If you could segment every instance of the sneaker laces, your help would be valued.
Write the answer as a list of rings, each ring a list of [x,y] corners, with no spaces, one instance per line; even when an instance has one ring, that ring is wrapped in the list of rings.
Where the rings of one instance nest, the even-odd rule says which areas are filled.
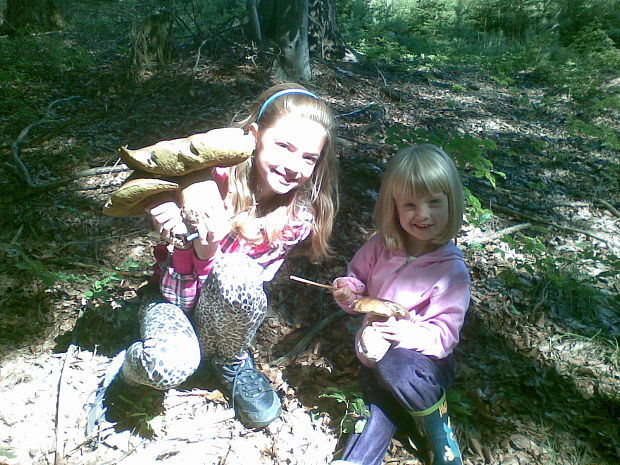
[[[253,365],[251,356],[246,352],[231,362],[225,363],[220,363],[214,360],[214,363],[220,373],[221,377],[232,387],[237,376],[243,371],[247,369],[251,369]]]
[[[235,393],[239,392],[244,398],[255,398],[268,391],[263,388],[261,384],[264,384],[262,377],[255,369],[248,368],[240,371],[236,376],[233,385],[232,396],[234,404]]]
[[[264,386],[265,382],[261,374],[256,370],[251,355],[247,351],[232,362],[220,365],[220,371],[223,378],[230,384],[231,394],[231,407],[235,409],[235,399],[237,394],[246,399],[253,399],[270,390],[272,390],[270,385],[268,390]]]

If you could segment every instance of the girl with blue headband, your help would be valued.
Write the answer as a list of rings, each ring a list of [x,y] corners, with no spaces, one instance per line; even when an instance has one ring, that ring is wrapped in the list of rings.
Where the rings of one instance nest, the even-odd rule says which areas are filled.
[[[180,205],[174,198],[162,198],[148,208],[156,230],[166,239],[188,233],[182,210],[189,202],[205,213],[195,225],[199,237],[190,243],[156,246],[155,291],[147,292],[140,310],[141,338],[115,359],[120,368],[112,385],[100,393],[108,404],[113,402],[115,390],[146,386],[160,390],[176,387],[195,372],[202,360],[213,370],[234,407],[237,418],[247,427],[264,427],[280,416],[282,403],[268,380],[255,366],[250,347],[267,310],[267,300],[262,283],[272,280],[290,250],[296,247],[315,261],[326,254],[336,208],[337,197],[334,116],[325,101],[298,84],[282,84],[269,89],[260,96],[249,117],[240,123],[238,137],[251,138],[256,145],[252,157],[236,166],[212,168],[206,179],[203,172],[190,181],[183,191],[184,205]]]

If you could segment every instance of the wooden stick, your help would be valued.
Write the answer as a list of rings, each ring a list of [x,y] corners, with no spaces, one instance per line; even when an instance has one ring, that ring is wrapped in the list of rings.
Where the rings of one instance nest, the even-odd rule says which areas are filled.
[[[609,212],[611,212],[614,216],[619,217],[620,217],[620,211],[613,206],[607,201],[600,198],[599,203],[606,207]]]
[[[512,215],[534,222],[548,225],[555,228],[563,230],[568,231],[579,233],[600,241],[604,243],[609,247],[609,241],[601,237],[596,235],[589,231],[577,228],[567,226],[563,226],[546,220],[541,218],[528,215],[512,209],[495,204],[491,204],[491,209],[497,211],[505,213]]]
[[[77,346],[72,343],[68,348],[59,374],[56,408],[55,425],[54,460],[54,465],[62,465],[65,461],[65,456],[64,452],[65,448],[65,431],[66,427],[64,417],[64,411],[66,407],[67,401],[66,395],[63,389],[66,384],[66,370],[68,370],[72,361],[74,355],[77,350]]]
[[[512,234],[523,229],[529,228],[532,225],[528,222],[525,223],[517,224],[495,232],[489,235],[478,238],[473,238],[472,243],[482,244],[490,242],[509,234]]]
[[[332,290],[336,290],[338,288],[337,287],[330,285],[323,284],[319,283],[309,280],[292,275],[290,275],[290,279],[307,284],[323,288]]]

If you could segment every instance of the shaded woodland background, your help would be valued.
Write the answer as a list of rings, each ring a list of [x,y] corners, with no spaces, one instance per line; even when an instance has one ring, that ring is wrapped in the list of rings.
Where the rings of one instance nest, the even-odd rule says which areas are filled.
[[[473,300],[457,355],[460,375],[450,394],[450,405],[467,464],[615,464],[619,463],[620,311],[619,289],[620,7],[618,0],[506,0],[311,1],[292,13],[279,1],[71,0],[0,1],[0,152],[2,156],[0,211],[0,463],[206,463],[327,464],[364,412],[355,380],[357,366],[351,345],[356,321],[338,317],[330,295],[287,279],[291,273],[324,283],[343,273],[352,254],[372,233],[372,211],[382,171],[397,147],[426,140],[442,146],[457,160],[467,191],[467,222],[459,239],[475,281]],[[135,291],[149,275],[150,247],[158,240],[144,220],[103,217],[100,207],[128,174],[115,153],[122,144],[134,148],[231,124],[266,87],[299,71],[306,86],[326,98],[339,116],[342,203],[333,237],[335,255],[319,265],[293,258],[270,287],[271,311],[256,341],[259,360],[284,399],[285,413],[274,428],[249,433],[231,418],[227,403],[204,372],[178,390],[132,407],[98,439],[84,437],[84,411],[109,359],[137,337]],[[419,464],[416,451],[402,431],[389,449],[388,463]],[[285,37],[293,37],[297,56],[285,55]]]

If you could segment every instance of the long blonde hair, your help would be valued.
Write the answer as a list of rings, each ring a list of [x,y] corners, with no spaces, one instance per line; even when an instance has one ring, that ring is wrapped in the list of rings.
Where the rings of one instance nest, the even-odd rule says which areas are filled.
[[[404,196],[409,197],[423,196],[441,192],[447,195],[449,214],[448,222],[443,232],[431,242],[442,245],[457,236],[462,225],[464,209],[464,198],[462,184],[457,170],[451,158],[440,148],[431,144],[421,144],[400,150],[391,161],[383,177],[378,201],[375,206],[375,219],[379,232],[382,236],[386,247],[391,250],[404,248],[406,236],[399,222],[396,203],[396,198]]]
[[[235,126],[248,130],[252,123],[258,123],[258,131],[273,127],[282,117],[293,114],[320,124],[326,130],[326,139],[322,152],[311,176],[297,191],[282,196],[282,206],[267,214],[262,218],[267,236],[267,241],[271,242],[276,239],[286,223],[295,217],[299,206],[306,206],[312,214],[313,230],[309,255],[312,260],[316,260],[329,253],[328,240],[331,234],[333,222],[338,206],[337,162],[335,145],[336,139],[336,124],[332,111],[325,101],[303,92],[285,93],[265,104],[267,100],[275,94],[286,89],[307,89],[295,83],[286,83],[271,87],[261,94],[252,108],[249,116]],[[232,168],[229,186],[229,192],[234,212],[238,217],[232,226],[249,242],[259,242],[265,239],[256,229],[257,210],[256,193],[252,188],[254,157],[250,157],[248,160]]]

